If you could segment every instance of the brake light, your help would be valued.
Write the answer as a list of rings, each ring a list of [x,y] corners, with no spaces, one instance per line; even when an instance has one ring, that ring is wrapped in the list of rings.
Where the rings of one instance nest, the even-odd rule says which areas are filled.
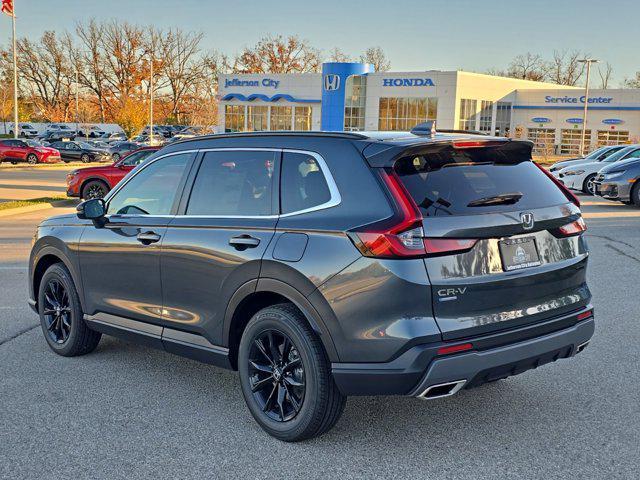
[[[587,230],[587,226],[582,217],[575,221],[560,227],[556,230],[559,236],[565,236],[565,237],[578,235],[582,233]]]
[[[364,256],[387,258],[414,257],[426,254],[423,241],[424,233],[422,227],[422,215],[415,203],[393,170],[380,169],[379,173],[383,181],[392,197],[397,208],[397,212],[390,220],[376,223],[349,233],[350,237]]]
[[[471,350],[474,346],[470,343],[463,343],[465,344],[460,344],[441,347],[437,350],[437,355],[444,355],[466,351]]]
[[[533,162],[546,176],[550,178],[557,187],[562,191],[569,201],[573,203],[578,207],[580,207],[580,201],[576,195],[563,184],[560,182],[548,171],[546,169],[535,162]]]
[[[456,141],[452,142],[453,149],[477,148],[491,147],[493,146],[502,145],[506,142],[502,141],[488,141],[467,140],[463,141]]]

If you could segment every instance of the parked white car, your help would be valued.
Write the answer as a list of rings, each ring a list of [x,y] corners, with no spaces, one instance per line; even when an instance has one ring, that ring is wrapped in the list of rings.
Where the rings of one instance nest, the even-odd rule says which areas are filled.
[[[553,173],[569,166],[590,161],[601,161],[629,145],[616,145],[614,146],[603,146],[591,152],[584,157],[562,160],[555,163],[548,170]]]
[[[593,182],[599,170],[615,162],[632,158],[640,158],[640,144],[626,146],[613,154],[600,161],[587,160],[583,162],[576,163],[557,171],[551,172],[554,176],[570,189],[579,190],[585,193],[594,195],[594,186]]]
[[[35,138],[38,134],[38,130],[30,124],[26,123],[18,123],[18,136],[25,138]],[[10,136],[14,136],[14,129],[12,126],[8,132]]]

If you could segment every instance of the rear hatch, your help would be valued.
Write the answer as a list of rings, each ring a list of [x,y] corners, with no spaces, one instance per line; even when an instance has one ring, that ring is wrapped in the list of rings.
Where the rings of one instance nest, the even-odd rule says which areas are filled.
[[[413,150],[395,162],[393,172],[420,211],[426,254],[424,261],[431,282],[434,315],[445,340],[464,338],[533,323],[581,309],[589,303],[590,294],[585,282],[587,249],[581,234],[585,227],[580,214],[579,203],[572,194],[555,183],[548,174],[531,161],[531,146],[525,142],[453,142],[427,147],[422,151]]]

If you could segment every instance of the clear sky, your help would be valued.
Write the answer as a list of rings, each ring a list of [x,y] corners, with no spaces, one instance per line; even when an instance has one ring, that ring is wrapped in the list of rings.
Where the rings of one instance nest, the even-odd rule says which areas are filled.
[[[221,0],[15,0],[19,36],[37,37],[45,30],[72,30],[76,21],[90,18],[127,20],[139,24],[153,24],[159,27],[176,27],[205,33],[204,46],[231,55],[267,34],[299,35],[327,53],[335,46],[348,53],[357,55],[370,46],[382,46],[396,71],[435,69],[483,71],[492,67],[504,68],[515,55],[529,51],[550,57],[554,49],[579,49],[613,65],[614,86],[640,69],[640,0],[421,0],[311,0]],[[0,20],[0,40],[9,39],[10,19],[4,15]]]

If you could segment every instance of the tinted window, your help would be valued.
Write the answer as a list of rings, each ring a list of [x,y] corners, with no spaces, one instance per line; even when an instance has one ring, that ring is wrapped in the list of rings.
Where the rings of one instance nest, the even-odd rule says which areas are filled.
[[[266,151],[226,151],[224,152],[210,152],[206,153],[195,180],[187,208],[187,215],[255,216],[260,215],[268,215],[272,213],[272,193],[274,153]]]
[[[185,153],[170,156],[160,159],[143,169],[136,175],[120,190],[110,199],[107,210],[107,214],[129,214],[138,215],[142,214],[157,215],[167,215],[171,213],[171,209],[178,190],[179,185],[191,154]]]
[[[289,213],[314,207],[328,202],[331,198],[329,189],[325,178],[315,158],[307,154],[293,153],[285,153],[282,166],[281,183],[281,213]]]
[[[474,148],[459,150],[448,148],[436,153],[406,157],[396,162],[395,168],[402,182],[425,216],[466,215],[539,208],[567,203],[567,199],[558,187],[531,161],[508,162],[497,154],[492,154],[492,148]]]
[[[155,151],[149,150],[142,150],[144,151],[136,152],[132,153],[126,157],[122,162],[122,165],[131,166],[135,166],[141,163],[145,159],[152,153]]]
[[[624,158],[625,159],[640,158],[640,149],[636,149],[636,150],[630,152],[625,155]]]
[[[55,143],[51,144],[51,147],[58,149],[65,149],[66,147],[65,143],[63,142],[53,142]]]
[[[617,147],[615,148],[611,148],[599,154],[597,157],[598,160],[602,160],[608,157],[625,147]]]

